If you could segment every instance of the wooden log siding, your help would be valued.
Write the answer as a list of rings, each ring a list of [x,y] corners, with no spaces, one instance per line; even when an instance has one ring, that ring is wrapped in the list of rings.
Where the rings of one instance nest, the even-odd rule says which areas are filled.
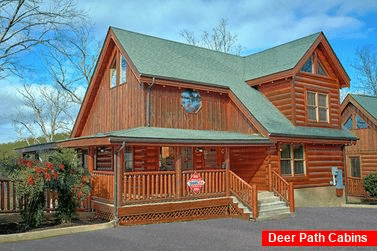
[[[269,100],[273,104],[290,120],[297,126],[308,126],[323,127],[340,128],[340,114],[339,91],[339,83],[334,74],[327,76],[323,76],[299,72],[293,78],[293,80],[290,78],[283,80],[275,81],[261,85],[256,88],[264,94]],[[323,123],[311,122],[307,120],[306,91],[310,91],[327,94],[328,96],[329,119],[329,123]]]
[[[199,91],[200,95],[201,95],[202,105],[199,111],[195,113],[187,113],[181,104],[181,92],[184,90],[175,87],[155,85],[151,93],[150,102],[150,126],[155,127],[177,128],[184,129],[210,130],[225,131],[232,131],[246,133],[255,133],[256,131],[254,127],[250,124],[246,118],[229,98],[227,94],[223,94],[212,92]]]
[[[294,120],[297,126],[322,126],[336,128],[340,128],[340,117],[339,84],[336,79],[324,77],[318,75],[302,73],[300,72],[294,77],[295,109],[296,116]],[[307,120],[306,113],[306,91],[311,91],[326,94],[328,95],[329,121],[329,123],[321,123],[311,122]]]
[[[245,181],[250,184],[256,184],[258,190],[267,190],[267,158],[269,157],[268,152],[268,147],[231,147],[230,150],[230,167],[233,172]],[[274,167],[277,168],[276,163],[277,165],[276,158],[275,159]]]
[[[114,198],[114,174],[113,172],[103,171],[94,171],[92,175],[92,196],[95,197],[103,199],[109,202],[113,202]]]
[[[344,170],[343,153],[341,145],[336,146],[332,145],[315,145],[309,144],[305,145],[306,167],[306,175],[302,176],[298,176],[291,178],[284,176],[287,181],[294,181],[294,188],[310,187],[329,186],[332,178],[331,169],[334,166],[342,169],[344,175]]]
[[[126,129],[143,126],[145,125],[145,93],[142,86],[138,81],[133,71],[127,66],[127,82],[113,88],[110,88],[109,79],[109,71],[108,69],[104,72],[100,86],[89,113],[81,134],[76,136],[85,136],[100,133]]]

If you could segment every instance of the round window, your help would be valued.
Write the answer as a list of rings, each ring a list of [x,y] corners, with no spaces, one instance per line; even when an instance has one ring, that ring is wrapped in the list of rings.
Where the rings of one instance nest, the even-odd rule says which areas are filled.
[[[186,111],[190,113],[195,112],[197,112],[201,107],[201,99],[200,94],[196,91],[192,91],[194,90],[186,89],[188,90],[184,90],[181,94],[181,101],[182,105]]]

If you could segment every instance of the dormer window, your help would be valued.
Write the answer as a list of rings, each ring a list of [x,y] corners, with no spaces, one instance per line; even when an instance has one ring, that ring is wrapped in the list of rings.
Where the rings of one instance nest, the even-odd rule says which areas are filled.
[[[353,120],[352,116],[350,117],[349,118],[343,126],[345,128],[349,130],[351,130],[353,127]]]
[[[314,92],[308,91],[307,94],[307,118],[309,121],[322,122],[328,122],[328,116],[329,118],[328,111],[328,95],[321,93]]]
[[[317,61],[317,73],[320,75],[325,76],[327,75],[326,72],[323,67],[319,61]]]
[[[356,125],[358,129],[364,129],[368,128],[367,123],[358,115],[356,115]]]
[[[311,56],[305,63],[303,67],[302,66],[301,71],[311,73],[313,72],[313,61]]]
[[[318,58],[313,55],[308,59],[302,67],[301,70],[303,72],[311,73],[320,75],[325,76],[327,76],[325,69]]]

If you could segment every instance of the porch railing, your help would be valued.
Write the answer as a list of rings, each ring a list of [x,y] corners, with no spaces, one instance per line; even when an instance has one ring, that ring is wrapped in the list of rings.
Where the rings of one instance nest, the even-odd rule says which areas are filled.
[[[226,191],[226,181],[225,177],[226,171],[221,169],[222,170],[210,170],[182,171],[182,196],[188,197],[212,196],[210,195],[216,196],[225,195]],[[198,193],[193,193],[187,185],[187,183],[191,177],[195,172],[205,181],[205,183],[202,188]]]
[[[0,212],[15,212],[19,209],[16,193],[16,187],[14,182],[6,179],[1,179],[0,182]]]
[[[92,186],[93,184],[91,196],[92,195],[94,197],[101,198],[111,202],[114,200],[114,174],[113,172],[105,171],[94,171],[92,177]]]
[[[257,219],[258,215],[258,194],[257,190],[256,185],[252,186],[243,180],[238,176],[236,174],[229,170],[229,186],[230,192],[234,195],[242,202],[251,208],[253,213],[253,218]]]
[[[354,177],[347,177],[346,180],[346,186],[347,194],[348,196],[361,197],[368,197],[368,193],[366,191],[364,187],[363,179],[362,178]]]
[[[134,202],[155,200],[164,199],[174,198],[177,194],[176,187],[176,173],[173,171],[157,171],[153,172],[140,172],[124,173],[124,179],[123,190],[125,203]]]
[[[269,165],[269,190],[272,191],[280,197],[280,198],[288,203],[290,208],[290,212],[293,213],[295,212],[294,197],[294,190],[293,183],[291,182],[287,182],[283,177],[279,175],[276,171],[272,170],[271,165]]]

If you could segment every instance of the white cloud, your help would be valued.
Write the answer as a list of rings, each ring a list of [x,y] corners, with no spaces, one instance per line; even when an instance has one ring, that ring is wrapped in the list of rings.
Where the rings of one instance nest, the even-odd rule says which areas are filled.
[[[266,48],[319,31],[323,31],[331,37],[340,36],[344,33],[363,35],[357,31],[362,28],[364,24],[355,14],[361,15],[368,11],[377,10],[377,1],[370,1],[356,2],[349,0],[331,0],[327,2],[307,0],[301,1],[283,0],[279,1],[267,0],[242,1],[226,0],[213,1],[209,0],[197,0],[185,1],[167,0],[163,1],[159,0],[112,0],[108,1],[94,0],[82,2],[80,6],[88,9],[93,21],[97,23],[103,38],[109,26],[114,26],[178,41],[182,40],[179,34],[184,29],[195,31],[207,30],[215,27],[221,18],[228,18],[231,30],[238,33],[240,43],[249,49]]]

